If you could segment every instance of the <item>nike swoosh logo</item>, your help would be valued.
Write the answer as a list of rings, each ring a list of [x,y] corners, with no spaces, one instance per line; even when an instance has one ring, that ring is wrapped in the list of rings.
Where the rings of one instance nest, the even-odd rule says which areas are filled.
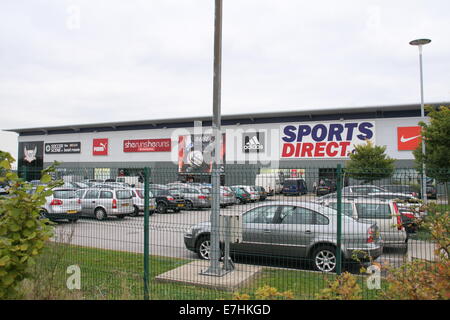
[[[403,136],[401,136],[400,141],[403,143],[410,141],[419,137],[421,136],[419,134],[418,136],[414,136],[412,137],[406,138]]]

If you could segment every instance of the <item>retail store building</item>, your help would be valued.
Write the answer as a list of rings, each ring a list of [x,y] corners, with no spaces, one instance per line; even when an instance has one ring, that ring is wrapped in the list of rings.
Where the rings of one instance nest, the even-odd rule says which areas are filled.
[[[344,165],[355,144],[363,143],[367,139],[378,145],[386,146],[386,154],[396,160],[396,167],[403,170],[414,167],[414,158],[412,152],[418,145],[420,132],[420,104],[401,105],[281,112],[249,114],[222,115],[222,126],[221,157],[223,161],[223,180],[234,183],[250,183],[258,172],[269,172],[279,169],[289,169],[296,174],[306,177],[310,174],[314,176],[327,175],[339,163]],[[18,133],[19,150],[18,171],[42,169],[54,161],[61,162],[60,170],[69,172],[73,169],[82,170],[85,177],[94,178],[98,176],[114,178],[119,175],[134,175],[145,167],[150,167],[154,171],[165,172],[166,182],[192,177],[206,181],[211,168],[212,147],[214,139],[211,133],[211,117],[146,120],[31,128],[6,130]],[[439,106],[447,103],[436,103],[431,105]]]

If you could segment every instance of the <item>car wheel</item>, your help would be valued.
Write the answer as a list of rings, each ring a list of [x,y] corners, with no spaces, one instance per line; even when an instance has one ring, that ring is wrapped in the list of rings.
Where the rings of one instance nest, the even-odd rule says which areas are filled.
[[[238,205],[239,204],[243,204],[243,200],[241,198],[237,198]]]
[[[204,236],[197,241],[196,250],[198,255],[200,259],[207,260],[209,260],[210,248],[211,245],[210,238],[209,236]]]
[[[96,219],[100,221],[105,219],[107,216],[105,210],[101,208],[97,208],[94,213],[95,213],[95,215]]]
[[[39,219],[46,219],[47,217],[47,211],[43,209],[43,211],[42,209],[39,213]]]
[[[161,202],[157,204],[157,211],[160,213],[166,213],[167,211],[167,207],[165,203]]]
[[[133,217],[137,217],[138,216],[140,211],[138,207],[136,206],[134,206],[134,209],[133,213],[128,214]]]
[[[316,271],[325,272],[334,272],[336,268],[337,263],[336,252],[336,248],[329,246],[321,246],[314,250],[312,257],[313,261],[313,266]]]
[[[186,201],[186,209],[189,210],[193,210],[194,208],[193,203],[190,201]]]

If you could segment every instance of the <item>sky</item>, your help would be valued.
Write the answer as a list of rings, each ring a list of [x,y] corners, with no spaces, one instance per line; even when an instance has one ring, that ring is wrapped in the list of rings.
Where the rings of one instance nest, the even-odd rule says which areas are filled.
[[[130,1],[108,0],[0,0],[0,129],[20,128],[179,117],[204,116],[212,114],[214,17],[214,0],[136,0]],[[425,102],[450,102],[450,18],[450,0],[371,0],[309,1],[287,0],[223,0],[222,114],[303,110],[308,109],[354,107],[420,103],[419,58],[418,49],[407,44],[413,39],[428,38],[433,42],[423,48],[424,83]],[[17,157],[17,134],[0,131],[0,150],[8,151]]]

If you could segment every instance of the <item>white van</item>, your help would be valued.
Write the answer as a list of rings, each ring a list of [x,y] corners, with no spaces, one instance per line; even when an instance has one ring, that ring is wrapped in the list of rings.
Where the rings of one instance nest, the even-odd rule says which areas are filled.
[[[278,194],[282,191],[282,186],[281,181],[278,174],[274,173],[262,173],[264,174],[259,174],[256,176],[255,183],[256,186],[260,186],[264,188],[268,193],[270,195]]]

